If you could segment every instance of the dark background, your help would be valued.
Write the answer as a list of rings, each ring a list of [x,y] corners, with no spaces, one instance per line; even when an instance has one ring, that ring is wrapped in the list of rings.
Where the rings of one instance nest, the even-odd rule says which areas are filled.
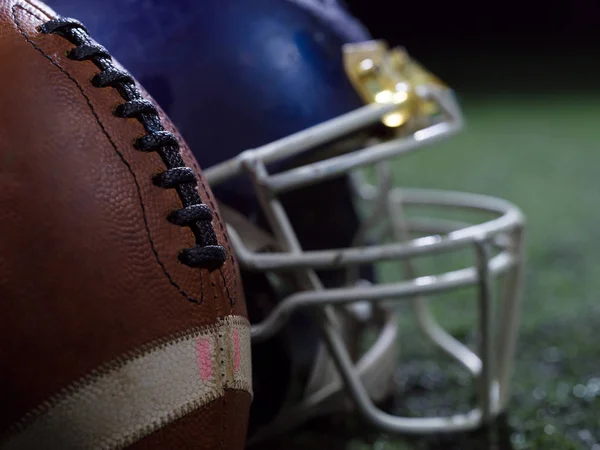
[[[478,3],[464,2],[446,2],[371,0],[347,0],[351,11],[364,22],[375,37],[387,39],[391,43],[405,46],[410,53],[462,94],[477,93],[492,95],[530,95],[587,93],[597,91],[598,51],[600,32],[600,2],[592,0],[575,0],[559,2],[538,2],[510,0],[501,2],[483,1]]]

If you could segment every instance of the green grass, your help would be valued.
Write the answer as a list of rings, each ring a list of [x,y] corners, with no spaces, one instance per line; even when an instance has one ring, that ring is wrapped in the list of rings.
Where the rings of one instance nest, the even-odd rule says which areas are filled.
[[[598,230],[600,222],[600,126],[595,126],[594,119],[600,112],[600,102],[596,99],[558,98],[554,100],[510,99],[503,102],[496,99],[465,101],[468,128],[462,135],[442,144],[398,161],[395,166],[396,179],[404,185],[469,191],[503,197],[517,204],[527,216],[527,248],[528,268],[523,326],[526,330],[553,319],[586,315],[597,302],[596,293],[600,285],[600,234]]]
[[[374,433],[353,419],[334,431],[317,431],[310,429],[296,437],[297,447],[365,449],[478,449],[501,448],[552,450],[587,449],[600,450],[600,346],[598,342],[600,323],[600,124],[600,99],[595,97],[497,98],[464,98],[464,110],[469,125],[465,132],[449,141],[403,158],[394,163],[395,181],[404,186],[437,188],[480,193],[506,198],[521,207],[527,218],[527,261],[522,324],[517,363],[513,384],[514,397],[496,447],[492,447],[485,433],[475,433],[450,439],[434,438],[417,440]],[[429,371],[445,383],[418,397],[412,412],[426,412],[447,401],[461,398],[462,391],[445,382],[459,376],[455,371],[444,379],[445,360],[423,346],[405,320],[402,347],[403,364],[399,369],[413,384]],[[454,334],[464,337],[474,316],[464,293],[459,293],[455,302],[450,295],[433,303],[435,313]],[[332,440],[336,433],[343,437]]]

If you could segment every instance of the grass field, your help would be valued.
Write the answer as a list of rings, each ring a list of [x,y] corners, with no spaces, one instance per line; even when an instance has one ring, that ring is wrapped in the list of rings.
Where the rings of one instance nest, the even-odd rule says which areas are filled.
[[[463,450],[508,449],[564,450],[575,449],[600,450],[600,348],[597,331],[600,327],[600,304],[597,293],[600,289],[600,158],[600,128],[595,118],[600,117],[600,100],[583,96],[564,97],[463,98],[463,104],[469,127],[463,134],[447,142],[397,161],[394,167],[397,182],[405,186],[428,187],[477,192],[505,198],[519,205],[527,216],[527,263],[522,324],[513,387],[514,394],[508,414],[495,429],[451,438],[410,439],[376,434],[357,421],[347,420],[332,431],[331,424],[313,427],[289,440],[284,448],[307,448],[392,449],[459,449]],[[403,364],[398,369],[409,385],[421,388],[414,403],[401,398],[400,403],[412,413],[425,413],[460,397],[464,393],[449,383],[456,374],[444,375],[445,359],[422,345],[411,326],[404,326],[402,341]],[[449,298],[434,303],[435,312],[455,335],[464,337],[474,314],[462,294],[454,301]],[[423,376],[438,381],[423,386]]]
[[[600,351],[594,331],[600,326],[600,306],[597,295],[600,284],[600,245],[597,240],[600,215],[598,206],[600,155],[598,151],[599,130],[593,126],[593,118],[600,113],[600,106],[596,98],[541,98],[465,100],[465,109],[470,128],[463,135],[430,151],[414,156],[414,167],[428,168],[418,175],[405,160],[397,165],[397,178],[405,184],[474,191],[507,198],[522,208],[527,217],[527,263],[522,327],[514,385],[514,400],[509,411],[510,441],[515,449],[600,449],[600,385]],[[466,324],[460,315],[452,314],[457,305],[439,302],[437,313],[457,335],[463,334]],[[463,443],[455,448],[489,448],[489,444],[475,438],[470,444]]]

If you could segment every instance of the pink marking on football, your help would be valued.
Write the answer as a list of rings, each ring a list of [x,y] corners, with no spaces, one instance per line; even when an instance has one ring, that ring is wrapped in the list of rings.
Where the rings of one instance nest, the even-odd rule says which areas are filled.
[[[236,327],[233,331],[234,356],[234,372],[237,372],[240,365],[241,359],[240,340],[239,336],[239,332],[237,328]]]
[[[205,381],[209,380],[213,374],[213,364],[211,352],[211,343],[209,339],[205,337],[201,337],[197,340],[196,347],[196,352],[198,363],[200,375],[201,379]]]

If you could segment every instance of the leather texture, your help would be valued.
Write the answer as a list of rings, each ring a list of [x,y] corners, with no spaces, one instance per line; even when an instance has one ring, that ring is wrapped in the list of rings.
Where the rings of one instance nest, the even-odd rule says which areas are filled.
[[[214,210],[213,224],[219,244],[225,247],[228,257],[222,268],[212,271],[186,267],[176,259],[181,250],[196,245],[191,230],[168,223],[166,215],[182,206],[175,190],[156,187],[151,176],[166,169],[158,154],[137,151],[132,143],[146,132],[137,120],[115,117],[112,110],[124,101],[114,88],[95,88],[89,80],[100,71],[91,61],[73,61],[65,55],[74,46],[58,35],[40,33],[37,27],[56,16],[53,11],[41,3],[23,0],[0,0],[0,246],[0,405],[0,436],[11,434],[27,415],[33,415],[47,401],[104,365],[163,339],[175,339],[178,334],[213,325],[228,316],[247,316],[237,265],[216,203],[193,156],[162,111],[160,115],[164,126],[178,136],[184,161],[197,173],[200,198]],[[135,445],[144,448],[242,449],[251,395],[250,389],[228,389],[224,396],[181,418],[176,418],[177,446],[168,444],[169,429],[150,434]]]

